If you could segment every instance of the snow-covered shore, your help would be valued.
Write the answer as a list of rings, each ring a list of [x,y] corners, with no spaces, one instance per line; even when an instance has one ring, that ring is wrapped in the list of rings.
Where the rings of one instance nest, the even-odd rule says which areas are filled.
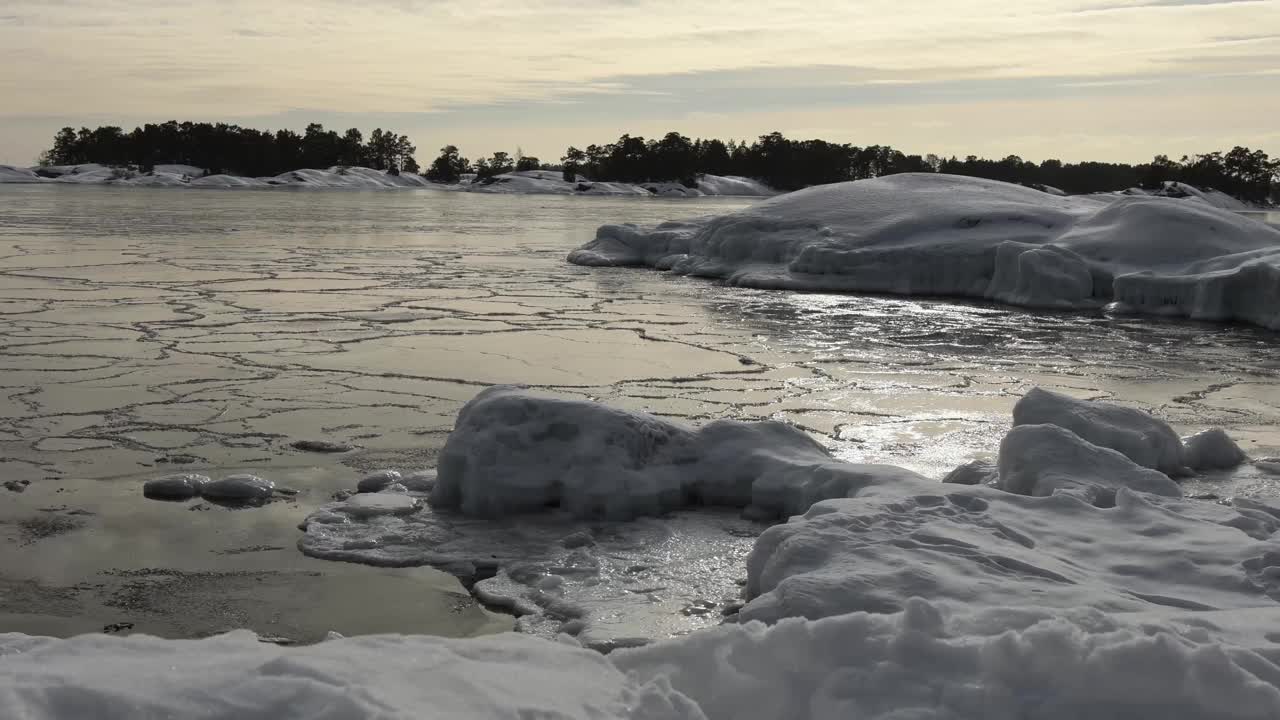
[[[253,178],[221,174],[208,176],[201,168],[183,165],[157,165],[152,172],[144,173],[94,164],[85,165],[26,168],[0,165],[0,183],[34,184],[51,183],[129,187],[156,187],[244,189],[291,188],[368,189],[432,188],[440,190],[483,193],[687,197],[720,196],[773,196],[776,192],[756,181],[746,178],[703,175],[692,188],[674,182],[640,183],[596,182],[581,178],[574,182],[564,181],[561,172],[540,170],[505,173],[483,182],[473,183],[474,176],[466,176],[463,183],[444,185],[430,182],[420,175],[411,173],[395,175],[364,167],[340,167],[296,170],[271,177]]]
[[[1280,230],[1216,206],[1222,203],[1186,191],[1184,200],[1140,195],[1058,196],[1007,183],[948,175],[907,174],[811,188],[774,198],[730,214],[644,228],[631,225],[604,225],[594,240],[569,255],[569,262],[592,266],[645,266],[690,275],[720,278],[733,285],[768,288],[984,298],[1027,307],[1067,309],[1099,308],[1114,302],[1116,309],[1213,321],[1240,321],[1280,330]]]
[[[612,620],[575,609],[570,580],[590,572],[591,541],[573,533],[559,545],[580,560],[506,569],[524,588],[525,600],[562,625],[556,641],[514,634],[467,640],[404,636],[337,638],[306,648],[279,648],[242,633],[196,641],[88,636],[66,640],[0,635],[0,714],[6,717],[405,718],[428,716],[482,718],[543,717],[719,720],[790,718],[1275,718],[1280,714],[1280,508],[1257,500],[1220,503],[1183,499],[1174,478],[1232,456],[1233,443],[1219,432],[1181,440],[1159,419],[1125,408],[1035,390],[1023,398],[987,483],[941,483],[898,468],[837,462],[800,431],[774,423],[713,423],[697,431],[656,417],[504,387],[481,392],[460,414],[427,504],[418,502],[426,488],[379,484],[356,509],[346,500],[309,517],[302,549],[341,548],[353,559],[418,550],[424,556],[448,541],[438,528],[405,522],[438,511],[523,523],[540,517],[662,514],[674,507],[717,505],[803,513],[762,533],[745,563],[744,605],[729,624],[603,656],[578,646],[584,626]]]

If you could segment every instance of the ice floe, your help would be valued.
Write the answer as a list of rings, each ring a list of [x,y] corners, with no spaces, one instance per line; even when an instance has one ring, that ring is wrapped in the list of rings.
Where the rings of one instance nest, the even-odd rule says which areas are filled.
[[[1029,188],[988,180],[936,174],[905,174],[811,188],[781,196],[729,214],[644,228],[631,225],[602,225],[594,240],[568,255],[571,263],[593,266],[645,266],[691,275],[720,278],[731,284],[748,287],[974,297],[1031,307],[1073,309],[1099,308],[1114,303],[1115,309],[1219,321],[1237,320],[1280,330],[1280,230],[1204,202],[1145,196],[1058,197]]]

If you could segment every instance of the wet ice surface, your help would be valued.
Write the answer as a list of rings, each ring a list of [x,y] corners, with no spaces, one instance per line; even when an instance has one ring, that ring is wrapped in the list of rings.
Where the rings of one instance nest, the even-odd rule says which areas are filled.
[[[291,511],[257,510],[289,525],[372,470],[430,468],[460,406],[489,383],[516,383],[698,423],[717,418],[786,420],[804,428],[846,460],[897,464],[938,478],[966,459],[993,457],[1016,399],[1031,385],[1148,409],[1186,433],[1222,426],[1254,457],[1280,456],[1280,339],[1263,330],[1101,315],[1036,313],[996,306],[928,300],[743,290],[654,273],[570,266],[563,259],[601,224],[731,211],[746,201],[480,196],[438,193],[178,193],[145,189],[4,187],[0,197],[0,474],[6,482],[46,485],[45,492],[6,493],[5,537],[38,562],[44,540],[18,531],[56,488],[87,478],[128,485],[142,503],[142,481],[178,472],[251,473],[300,491]],[[755,529],[731,516],[685,513],[628,527],[477,527],[477,521],[448,520],[469,555],[523,552],[510,562],[554,565],[575,554],[563,538],[588,530],[613,585],[583,584],[580,593],[614,592],[611,602],[643,604],[644,626],[672,634],[715,621],[731,603]],[[1278,476],[1252,465],[1188,481],[1188,494],[1273,495]],[[76,517],[55,537],[98,531],[108,518]],[[297,441],[325,441],[357,448],[332,455],[298,450]],[[93,513],[118,508],[85,490],[75,506]],[[620,621],[612,638],[624,642],[635,629]],[[187,513],[181,504],[147,512]],[[394,512],[377,522],[406,522]]]

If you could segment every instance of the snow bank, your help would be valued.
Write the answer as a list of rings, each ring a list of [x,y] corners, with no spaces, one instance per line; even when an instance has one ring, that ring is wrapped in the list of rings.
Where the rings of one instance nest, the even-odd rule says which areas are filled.
[[[841,496],[864,485],[924,478],[901,468],[878,465],[854,465],[835,461],[823,447],[801,431],[784,423],[716,421],[696,430],[643,413],[624,411],[591,402],[545,398],[514,387],[494,387],[481,392],[460,411],[453,431],[440,455],[437,480],[430,499],[436,507],[457,508],[470,515],[495,516],[560,507],[576,517],[631,518],[698,504],[741,507],[757,518],[782,518],[804,511],[816,500]]]
[[[691,188],[676,182],[653,182],[633,184],[629,183],[592,181],[578,175],[573,182],[565,181],[561,171],[535,170],[504,173],[480,182],[464,182],[449,189],[471,192],[515,194],[538,194],[683,197],[724,196],[741,196],[764,197],[776,195],[776,191],[752,179],[734,176],[703,175],[697,179],[696,186]]]
[[[16,167],[7,165],[0,165],[0,184],[9,183],[38,183],[43,182],[46,180],[40,177],[29,169]]]
[[[647,266],[683,274],[721,278],[734,285],[768,288],[978,297],[1031,307],[1074,309],[1098,308],[1114,301],[1120,309],[1220,321],[1239,320],[1280,330],[1280,230],[1205,203],[1154,197],[1060,197],[1021,186],[972,178],[933,174],[906,174],[804,189],[722,216],[649,228],[609,225],[599,228],[596,239],[568,255],[571,263],[595,266]]]
[[[9,635],[0,636],[0,717],[30,720],[172,718],[244,720],[327,720],[447,718],[630,718],[651,720],[703,717],[663,684],[632,682],[598,653],[515,634],[454,641],[421,636],[344,638],[305,648],[289,649],[258,641],[252,633],[240,632],[199,641],[171,641],[145,637],[85,636],[64,641]]]
[[[1046,496],[1068,491],[1092,504],[1107,507],[1114,505],[1116,492],[1123,487],[1169,497],[1183,497],[1179,485],[1163,473],[1138,465],[1120,452],[1092,444],[1071,431],[1051,424],[1023,425],[1012,428],[1001,443],[999,457],[998,487],[1006,491],[1023,495]]]

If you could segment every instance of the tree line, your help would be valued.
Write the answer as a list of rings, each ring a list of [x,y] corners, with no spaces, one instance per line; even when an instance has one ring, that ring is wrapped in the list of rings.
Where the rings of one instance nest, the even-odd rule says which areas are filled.
[[[1228,151],[1185,156],[1176,161],[1162,154],[1142,164],[1089,162],[1067,163],[1054,159],[1036,163],[1012,155],[1001,159],[908,154],[886,145],[860,146],[816,140],[793,140],[776,131],[751,141],[692,139],[675,131],[655,140],[626,134],[613,143],[568,148],[557,163],[542,163],[538,158],[501,151],[473,162],[462,156],[456,146],[445,146],[423,174],[432,182],[455,183],[472,173],[476,182],[492,182],[495,176],[516,170],[554,169],[570,182],[586,179],[635,183],[677,181],[693,188],[702,174],[746,176],[781,190],[909,172],[942,172],[1059,189],[1072,194],[1121,190],[1132,187],[1156,188],[1166,181],[1178,181],[1204,188],[1213,188],[1245,200],[1262,203],[1274,200],[1280,191],[1280,163],[1262,151],[1238,146]],[[364,166],[391,172],[420,172],[409,137],[378,129],[366,140],[354,127],[341,135],[312,123],[302,135],[288,130],[262,131],[232,125],[172,121],[145,125],[127,133],[117,126],[60,130],[52,148],[42,156],[42,163],[61,165],[93,162],[109,165],[134,165],[145,171],[160,163],[189,164],[217,172],[254,176],[273,175],[303,167]]]
[[[147,124],[128,132],[117,126],[105,126],[94,129],[64,127],[55,135],[53,147],[40,156],[41,165],[67,165],[93,163],[114,166],[132,165],[147,173],[157,164],[183,164],[203,168],[211,174],[223,173],[254,177],[269,176],[302,168],[327,168],[333,166],[363,166],[393,173],[420,171],[415,157],[416,149],[407,136],[378,128],[366,140],[359,129],[353,128],[340,135],[316,123],[309,124],[301,135],[291,130],[263,131],[236,125],[169,121],[161,124]]]

